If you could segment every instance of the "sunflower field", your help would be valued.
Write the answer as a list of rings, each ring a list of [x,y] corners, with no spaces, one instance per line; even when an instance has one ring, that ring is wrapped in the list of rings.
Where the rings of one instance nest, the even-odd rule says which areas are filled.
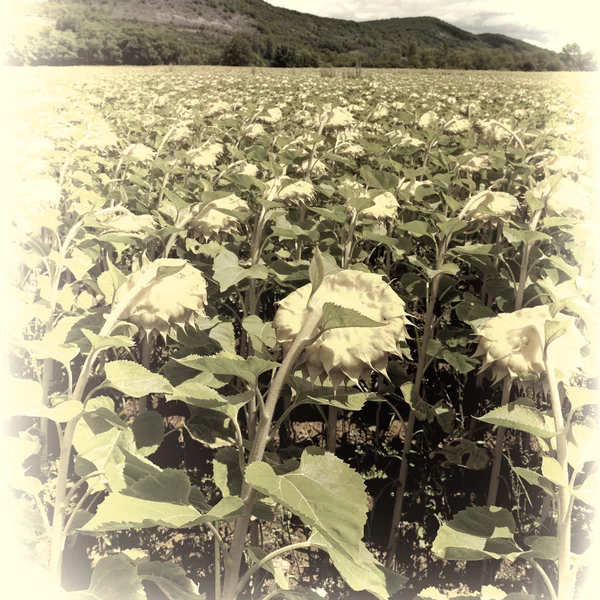
[[[30,575],[67,600],[405,599],[568,600],[577,597],[592,563],[592,516],[599,497],[595,259],[594,111],[592,75],[432,71],[287,70],[204,67],[6,69],[9,85],[6,219],[5,367],[9,372],[3,409],[3,438],[10,453],[10,513]]]

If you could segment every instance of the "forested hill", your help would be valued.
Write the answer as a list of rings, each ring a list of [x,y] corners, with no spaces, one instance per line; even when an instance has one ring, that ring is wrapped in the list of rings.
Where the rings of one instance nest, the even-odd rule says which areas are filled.
[[[493,34],[475,35],[433,17],[399,18],[366,22],[358,22],[319,17],[272,6],[260,0],[48,0],[44,2],[19,2],[12,5],[11,25],[9,29],[13,34],[7,47],[10,65],[134,64],[200,64],[267,65],[279,67],[347,66],[544,70],[561,70],[567,67],[558,54],[509,37]]]

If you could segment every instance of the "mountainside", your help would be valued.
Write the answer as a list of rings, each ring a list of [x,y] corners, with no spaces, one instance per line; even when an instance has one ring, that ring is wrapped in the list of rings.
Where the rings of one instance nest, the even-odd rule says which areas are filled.
[[[268,64],[275,66],[315,66],[331,64],[337,66],[432,67],[538,69],[562,69],[558,54],[509,37],[496,34],[475,35],[434,17],[400,18],[362,22],[319,17],[269,5],[261,0],[49,0],[42,3],[20,3],[14,10],[15,34],[9,54],[14,64],[123,64],[187,63]]]

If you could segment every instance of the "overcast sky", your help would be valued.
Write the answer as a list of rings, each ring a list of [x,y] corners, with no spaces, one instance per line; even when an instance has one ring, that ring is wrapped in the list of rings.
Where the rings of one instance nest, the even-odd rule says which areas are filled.
[[[585,50],[599,49],[600,41],[598,26],[600,19],[600,4],[596,7],[598,0],[388,0],[265,0],[270,4],[316,15],[361,21],[397,17],[434,16],[473,33],[499,33],[527,41],[536,45],[558,51],[567,43],[576,42]]]

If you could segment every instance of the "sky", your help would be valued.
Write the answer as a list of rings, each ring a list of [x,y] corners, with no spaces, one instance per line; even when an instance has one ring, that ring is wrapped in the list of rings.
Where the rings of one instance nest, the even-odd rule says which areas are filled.
[[[600,50],[600,38],[598,30],[600,19],[600,7],[595,0],[434,0],[265,0],[269,4],[321,16],[361,21],[399,17],[433,16],[473,33],[499,33],[559,52],[566,43],[578,43],[584,51]]]

